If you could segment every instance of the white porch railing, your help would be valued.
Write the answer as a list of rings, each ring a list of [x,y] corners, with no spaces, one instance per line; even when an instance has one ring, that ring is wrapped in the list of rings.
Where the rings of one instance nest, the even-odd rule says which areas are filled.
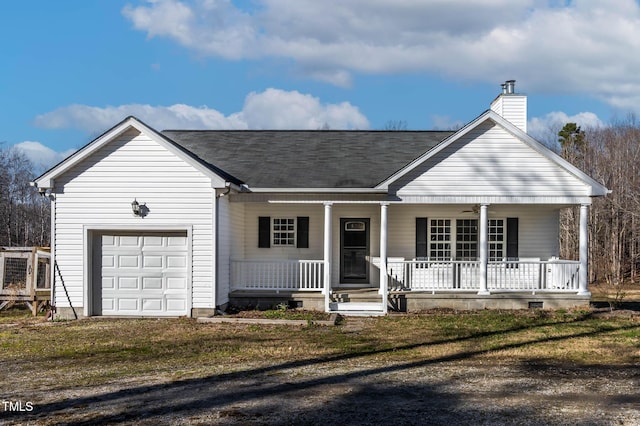
[[[231,260],[231,290],[282,290],[305,291],[321,291],[323,287],[323,260]]]
[[[579,261],[557,260],[521,259],[516,261],[505,261],[489,262],[487,269],[488,291],[562,291],[573,292],[579,289],[578,279]],[[478,261],[446,261],[424,260],[409,260],[407,261],[388,261],[389,290],[400,289],[408,290],[431,291],[479,291],[479,275],[480,265]]]
[[[487,269],[488,291],[493,292],[518,291],[545,292],[575,292],[579,290],[578,273],[580,265],[579,261],[526,259],[489,262]],[[231,260],[231,290],[312,291],[320,291],[324,288],[323,281],[324,264],[322,260]],[[479,261],[399,260],[402,258],[389,258],[387,265],[389,283],[388,290],[445,291],[479,291]]]

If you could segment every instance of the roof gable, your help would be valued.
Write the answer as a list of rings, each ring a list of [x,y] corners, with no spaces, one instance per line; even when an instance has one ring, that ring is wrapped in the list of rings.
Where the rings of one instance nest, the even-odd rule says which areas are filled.
[[[139,120],[131,116],[125,119],[50,169],[34,180],[35,185],[40,188],[50,188],[54,187],[55,179],[68,171],[85,160],[105,146],[127,132],[133,129],[148,136],[151,139],[162,146],[212,179],[212,186],[223,187],[228,177],[224,172],[213,169],[204,164],[196,157]]]
[[[436,165],[440,168],[460,166],[457,172],[455,168],[449,170],[455,174],[449,177],[458,190],[462,190],[459,184],[464,172],[475,168],[475,174],[469,178],[476,181],[498,176],[499,172],[496,168],[500,162],[507,168],[501,171],[505,174],[498,177],[502,182],[503,192],[509,192],[503,180],[511,178],[520,181],[528,181],[532,187],[545,185],[558,186],[563,184],[584,185],[584,195],[593,196],[600,196],[608,194],[608,189],[535,140],[493,111],[487,111],[430,151],[414,161],[380,184],[378,188],[384,189],[405,187],[410,181],[421,176]],[[483,145],[484,159],[480,152],[472,153],[465,159],[463,155],[451,161],[446,161],[449,155],[461,148],[455,146],[467,144],[488,127],[497,126],[503,134],[496,136],[501,139],[492,145]],[[529,160],[516,164],[507,164],[514,158],[506,157],[501,152],[510,145],[517,151],[517,145],[527,150],[515,155],[532,155],[546,163],[537,162],[539,170]],[[512,170],[510,175],[508,169],[514,165],[519,170]],[[431,185],[434,190],[438,182],[432,181]]]

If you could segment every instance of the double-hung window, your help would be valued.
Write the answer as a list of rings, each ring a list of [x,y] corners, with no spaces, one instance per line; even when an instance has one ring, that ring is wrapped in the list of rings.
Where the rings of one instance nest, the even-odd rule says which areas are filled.
[[[501,261],[505,256],[505,228],[503,219],[489,219],[488,239],[489,259],[491,261]]]
[[[430,260],[435,260],[442,261],[451,259],[451,219],[432,219],[430,225],[430,233],[429,254]]]
[[[295,236],[296,235],[295,220],[294,218],[273,218],[272,237],[272,241],[274,246],[295,246]]]
[[[479,219],[437,219],[417,218],[416,223],[416,257],[428,256],[432,260],[438,261],[455,260],[477,260],[479,255]],[[516,259],[518,248],[518,219],[513,217],[508,219],[488,219],[488,256],[490,261],[500,261],[510,256]]]
[[[291,217],[280,217],[260,216],[258,219],[258,248],[265,248],[276,247],[285,248],[309,248],[309,217],[305,216]]]
[[[476,260],[478,255],[478,219],[456,219],[456,260]]]

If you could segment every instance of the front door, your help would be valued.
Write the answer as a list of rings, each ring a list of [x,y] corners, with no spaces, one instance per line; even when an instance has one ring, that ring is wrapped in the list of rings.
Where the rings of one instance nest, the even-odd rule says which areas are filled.
[[[340,218],[341,235],[340,256],[341,260],[340,267],[341,283],[358,283],[365,284],[369,283],[369,264],[368,260],[369,252],[369,219],[352,219]]]

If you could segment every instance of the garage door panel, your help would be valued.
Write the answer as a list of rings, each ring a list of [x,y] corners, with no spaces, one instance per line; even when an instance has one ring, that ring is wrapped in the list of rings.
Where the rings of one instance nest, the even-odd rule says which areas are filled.
[[[175,289],[186,290],[187,288],[187,281],[185,277],[167,277],[166,280],[166,288],[169,289]]]
[[[114,312],[115,310],[115,299],[111,298],[102,298],[102,304],[103,314],[105,311],[110,312]]]
[[[118,259],[118,266],[121,268],[137,268],[140,266],[139,257],[137,256],[129,255],[125,255],[123,256],[119,256]]]
[[[118,289],[127,290],[137,290],[139,287],[138,281],[138,277],[118,277]]]
[[[176,269],[174,268],[183,269],[186,265],[186,257],[184,256],[177,256],[169,255],[171,256],[167,256],[166,260],[167,268],[170,269]]]
[[[170,247],[182,247],[186,248],[187,244],[187,240],[186,237],[182,236],[169,236],[167,240],[167,245]]]
[[[141,237],[137,236],[119,236],[118,239],[118,245],[121,247],[139,247],[141,242]]]
[[[117,305],[118,311],[139,311],[139,299],[137,298],[126,298],[122,297],[117,299]]]
[[[146,268],[162,268],[163,266],[163,256],[161,255],[150,255],[144,254],[143,257],[143,266]]]
[[[166,299],[167,307],[167,311],[172,312],[185,312],[187,307],[186,306],[186,300],[179,298],[168,298]]]
[[[145,312],[150,312],[159,313],[163,311],[163,306],[162,299],[160,298],[144,298],[143,301],[142,306],[142,310]]]
[[[145,248],[150,247],[154,247],[158,246],[162,247],[164,244],[165,240],[166,239],[161,236],[144,236],[143,239],[143,244]]]
[[[158,290],[162,290],[163,288],[163,281],[162,277],[143,277],[142,282],[142,288],[145,289]]]
[[[187,267],[188,253],[187,238],[185,234],[167,233],[155,233],[135,235],[101,235],[100,241],[102,253],[98,258],[103,262],[99,267],[100,279],[100,287],[95,293],[103,315],[179,316],[188,314],[188,280]]]
[[[103,255],[102,258],[102,267],[104,268],[115,267],[115,256],[111,255]]]
[[[115,278],[113,277],[102,277],[102,289],[107,289],[107,290],[116,288],[115,287]]]

